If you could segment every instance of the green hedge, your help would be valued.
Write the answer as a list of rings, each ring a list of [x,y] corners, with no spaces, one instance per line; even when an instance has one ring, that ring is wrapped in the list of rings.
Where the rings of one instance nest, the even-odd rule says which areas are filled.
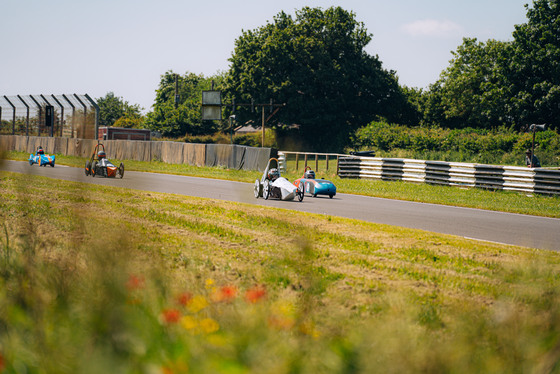
[[[403,157],[450,161],[518,165],[523,165],[525,150],[532,147],[532,133],[521,133],[505,128],[488,130],[467,128],[463,129],[444,129],[436,127],[410,127],[379,122],[373,122],[368,125],[356,131],[352,140],[353,148],[346,150],[376,150],[378,157]],[[543,166],[558,166],[560,162],[560,136],[556,131],[549,130],[542,132],[536,132],[535,153],[539,158]]]

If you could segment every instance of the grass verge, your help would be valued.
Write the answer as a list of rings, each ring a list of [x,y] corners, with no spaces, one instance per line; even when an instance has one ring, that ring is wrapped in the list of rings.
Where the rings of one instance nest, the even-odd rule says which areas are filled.
[[[345,219],[220,201],[99,186],[0,172],[0,314],[0,368],[5,372],[110,373],[187,373],[284,373],[521,372],[560,372],[560,257],[558,253],[472,241],[454,237]]]
[[[336,176],[336,162],[331,160],[331,167],[327,173],[323,164],[316,176],[331,180],[337,187],[338,193],[346,193],[393,199],[449,205],[524,214],[560,218],[560,196],[530,195],[508,191],[492,191],[480,189],[465,189],[454,187],[419,184],[397,181],[392,182],[376,180],[342,179]],[[174,165],[161,162],[145,162],[124,160],[126,170],[155,172],[231,180],[252,183],[262,175],[258,172],[221,168],[199,167],[187,165]],[[82,168],[85,163],[85,158],[57,155],[57,163]],[[283,176],[292,181],[302,176],[304,163],[300,161],[299,168],[295,170],[294,162]],[[27,160],[29,155],[23,152],[8,152],[4,158],[16,160]],[[310,160],[309,165],[314,166],[314,162]],[[118,164],[122,160],[114,160]]]

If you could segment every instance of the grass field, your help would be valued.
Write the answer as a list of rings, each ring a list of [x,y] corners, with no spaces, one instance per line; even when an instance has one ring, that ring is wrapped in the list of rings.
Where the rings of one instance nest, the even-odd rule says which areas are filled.
[[[419,184],[396,181],[392,182],[376,180],[342,179],[336,176],[336,160],[330,160],[328,173],[325,162],[321,159],[316,176],[331,180],[337,187],[338,193],[348,193],[387,198],[475,208],[560,218],[560,196],[530,195],[506,191],[491,191],[480,189],[464,189],[453,187]],[[156,172],[232,180],[251,183],[261,177],[261,173],[254,171],[235,170],[222,168],[199,167],[187,165],[174,165],[161,162],[145,162],[126,160],[114,160],[117,164],[123,161],[127,170]],[[83,168],[86,159],[75,157],[57,155],[57,164],[66,165]],[[304,164],[302,159],[296,172],[295,162],[289,163],[287,172],[283,175],[292,181],[302,176]],[[8,152],[4,158],[18,160],[28,160],[29,154],[22,152]],[[315,161],[309,158],[308,164],[315,169]]]
[[[560,257],[558,253],[467,240],[454,237],[333,217],[220,201],[99,186],[0,172],[0,373],[514,373],[559,373],[560,369]],[[159,165],[163,169],[185,172],[177,166]],[[128,170],[137,166],[127,161]]]

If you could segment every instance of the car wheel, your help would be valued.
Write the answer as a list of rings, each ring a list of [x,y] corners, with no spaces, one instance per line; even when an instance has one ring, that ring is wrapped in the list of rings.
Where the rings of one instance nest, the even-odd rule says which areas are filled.
[[[117,177],[121,179],[123,178],[124,174],[124,165],[121,161],[119,168],[117,170]]]
[[[85,168],[85,175],[88,176],[91,174],[91,163],[90,161],[86,161]]]
[[[298,201],[303,201],[304,197],[304,189],[303,184],[299,184],[297,193]]]
[[[98,162],[96,161],[94,161],[91,167],[91,173],[92,177],[95,177],[97,172],[97,168]]]
[[[254,184],[254,197],[258,199],[262,194],[261,188],[260,181],[257,179]]]
[[[270,181],[266,180],[265,181],[263,187],[263,197],[266,201],[268,199],[270,195],[270,191],[271,187],[270,185]]]
[[[329,198],[332,199],[334,195],[330,194],[332,195],[329,195]]]

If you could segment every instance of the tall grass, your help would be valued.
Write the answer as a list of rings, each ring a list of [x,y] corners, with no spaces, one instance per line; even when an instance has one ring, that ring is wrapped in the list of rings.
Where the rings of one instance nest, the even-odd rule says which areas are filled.
[[[0,172],[0,215],[2,223],[0,247],[0,372],[5,373],[361,373],[446,372],[541,373],[560,372],[560,256],[556,253],[480,242],[345,219],[211,200],[82,184]]]

